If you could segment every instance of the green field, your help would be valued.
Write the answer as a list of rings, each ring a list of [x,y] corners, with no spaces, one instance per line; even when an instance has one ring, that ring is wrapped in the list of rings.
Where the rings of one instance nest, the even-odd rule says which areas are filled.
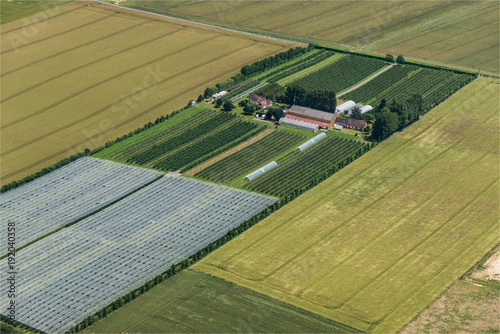
[[[122,4],[136,8],[150,10],[171,15],[279,37],[337,47],[352,50],[375,52],[381,55],[388,53],[401,54],[409,58],[437,64],[474,70],[478,69],[499,76],[499,46],[498,1],[331,1],[325,0],[313,1],[187,1],[127,0]]]
[[[314,314],[212,276],[191,270],[186,270],[154,288],[149,292],[124,306],[90,328],[86,329],[83,333],[257,333],[352,333],[356,330]]]
[[[498,242],[499,216],[499,133],[498,80],[479,78],[428,113],[417,123],[394,135],[328,179],[194,265],[193,269],[212,274],[283,301],[364,331],[383,333],[396,333],[471,267]]]
[[[127,9],[118,9],[94,3],[73,2],[56,8],[58,13],[29,26],[29,36],[23,35],[27,27],[24,19],[2,25],[1,53],[2,115],[1,138],[1,175],[3,184],[19,179],[87,148],[94,149],[145,124],[182,107],[202,93],[207,86],[212,86],[238,73],[242,66],[285,50],[294,44],[231,32],[144,14],[133,14]]]
[[[63,13],[58,6],[65,4],[70,1],[28,1],[6,0],[2,0],[0,3],[0,24],[4,24],[25,18],[32,16],[34,16],[24,22],[25,25],[32,25],[47,19],[47,18]],[[42,12],[47,12],[40,15],[34,15]]]

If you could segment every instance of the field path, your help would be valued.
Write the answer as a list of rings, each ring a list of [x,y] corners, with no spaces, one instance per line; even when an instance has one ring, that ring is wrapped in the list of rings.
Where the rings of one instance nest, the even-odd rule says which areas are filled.
[[[370,81],[376,77],[380,75],[391,68],[396,65],[398,65],[397,63],[393,63],[382,70],[376,73],[360,83],[337,95],[337,97],[340,97],[356,89]]]
[[[269,129],[248,141],[225,153],[211,160],[192,170],[184,174],[188,176],[192,176],[196,173],[223,159],[224,158],[242,149],[259,140],[273,131],[273,129]]]

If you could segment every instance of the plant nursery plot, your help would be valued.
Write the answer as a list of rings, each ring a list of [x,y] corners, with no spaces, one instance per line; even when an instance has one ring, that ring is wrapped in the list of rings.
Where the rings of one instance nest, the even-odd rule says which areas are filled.
[[[258,167],[270,159],[277,156],[306,138],[304,135],[296,134],[284,131],[275,130],[270,134],[237,152],[232,154],[210,166],[195,174],[195,176],[219,182],[229,182]]]
[[[478,78],[432,110],[418,122],[391,137],[320,184],[195,264],[192,268],[217,276],[364,331],[378,333],[396,333],[460,277],[498,243],[499,211],[499,80]]]
[[[137,288],[226,234],[228,230],[235,228],[277,201],[276,198],[187,178],[174,176],[166,176],[159,180],[98,213],[39,241],[16,253],[17,274],[16,287],[18,292],[16,299],[17,320],[46,333],[64,332],[125,294]],[[9,302],[3,299],[0,307],[4,316]],[[7,265],[4,259],[1,265]]]
[[[377,59],[354,55],[350,54],[321,69],[293,82],[309,90],[332,90],[338,93],[345,89],[350,87],[379,70],[388,64],[385,61]]]
[[[82,157],[74,162],[29,183],[2,194],[0,200],[0,208],[2,220],[16,223],[16,242],[18,247],[94,212],[147,184],[163,176],[161,172],[89,157]]]
[[[397,65],[372,80],[346,95],[343,99],[350,99],[357,102],[378,105],[383,98],[389,102],[393,99],[403,100],[417,94],[422,96],[426,107],[430,107],[440,102],[474,79],[473,75],[431,68],[424,68],[413,65]]]
[[[297,191],[302,191],[318,183],[325,173],[331,173],[342,168],[347,163],[348,159],[354,159],[357,153],[360,154],[366,147],[362,142],[336,137],[327,137],[318,143],[285,161],[283,163],[246,184],[245,187],[249,189],[271,194],[282,196],[290,195]]]
[[[276,300],[267,296],[203,273],[187,269],[157,286],[139,298],[134,300],[87,329],[83,333],[185,333],[204,333],[208,332],[227,333],[249,333],[253,332],[272,333],[355,333],[356,330],[315,314]]]
[[[242,66],[285,50],[296,44],[247,35],[151,15],[134,13],[128,9],[122,9],[92,2],[73,2],[57,7],[59,14],[49,15],[42,21],[27,24],[21,20],[2,25],[1,96],[2,109],[1,142],[1,173],[2,185],[19,179],[87,148],[94,149],[143,125],[184,106],[210,86],[229,78],[239,72]]]

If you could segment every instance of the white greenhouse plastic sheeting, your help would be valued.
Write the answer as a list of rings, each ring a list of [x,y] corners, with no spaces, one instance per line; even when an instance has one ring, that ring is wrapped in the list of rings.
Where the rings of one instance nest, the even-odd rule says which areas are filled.
[[[361,115],[362,114],[368,113],[367,112],[372,110],[374,108],[370,105],[366,105],[362,107],[360,111],[361,111]]]
[[[309,140],[305,143],[297,147],[300,151],[303,151],[320,140],[326,137],[326,133],[322,132],[322,133]]]
[[[319,126],[318,125],[309,123],[303,122],[296,120],[284,118],[281,119],[281,124],[283,124],[289,126],[294,127],[305,130],[310,131],[316,132],[319,128]]]
[[[127,194],[164,175],[164,173],[153,170],[90,157],[82,157],[71,163],[33,181],[2,194],[0,198],[0,216],[2,220],[16,222],[16,241],[19,247],[43,235],[89,214],[109,204]]]
[[[139,287],[218,239],[278,200],[277,198],[183,177],[168,175],[108,208],[76,224],[52,234],[21,250],[16,255],[17,274],[16,285],[16,320],[47,333],[57,333],[64,332],[125,294]],[[5,298],[0,301],[1,314],[7,315],[9,300]],[[5,268],[7,258],[0,264]]]
[[[348,101],[342,104],[336,108],[337,110],[337,112],[343,112],[355,106],[355,102],[351,100],[348,100]]]
[[[276,161],[272,161],[272,162],[257,170],[251,173],[244,177],[246,178],[250,181],[261,175],[266,172],[275,167],[278,165]]]

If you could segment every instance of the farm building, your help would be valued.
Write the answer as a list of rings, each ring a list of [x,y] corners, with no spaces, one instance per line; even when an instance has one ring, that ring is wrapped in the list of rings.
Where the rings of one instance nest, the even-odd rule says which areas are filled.
[[[250,101],[251,102],[257,104],[259,107],[264,108],[268,107],[272,105],[272,101],[263,97],[259,96],[255,94],[252,94],[249,99]]]
[[[327,128],[331,128],[333,125],[337,116],[335,114],[327,112],[309,108],[293,105],[291,108],[287,109],[287,117],[295,120],[318,125],[320,127]]]
[[[351,100],[348,101],[336,107],[336,109],[337,113],[341,113],[347,111],[353,107],[355,106],[355,102]]]
[[[335,124],[343,127],[352,129],[357,130],[364,131],[367,125],[367,123],[363,121],[358,120],[349,118],[348,119],[339,117],[335,119]]]
[[[301,129],[303,130],[316,132],[319,128],[319,125],[314,122],[316,121],[305,121],[294,119],[292,115],[288,115],[283,118],[281,118],[280,123],[289,126]]]

